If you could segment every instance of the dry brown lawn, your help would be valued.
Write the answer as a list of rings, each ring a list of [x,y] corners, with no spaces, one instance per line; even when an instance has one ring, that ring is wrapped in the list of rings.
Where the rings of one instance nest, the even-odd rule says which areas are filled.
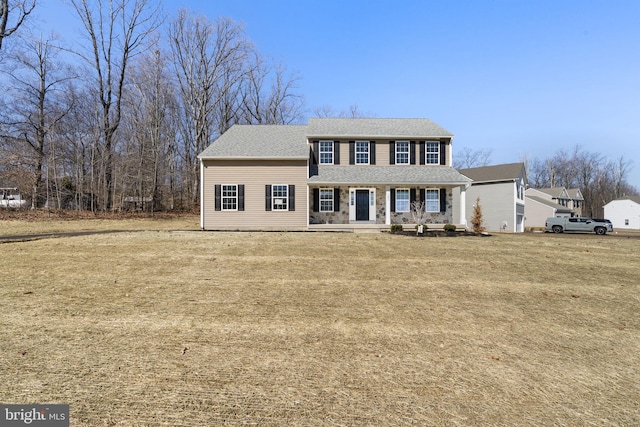
[[[72,426],[361,425],[480,426],[640,426],[640,240],[610,236],[580,235],[504,234],[490,237],[416,238],[386,234],[308,233],[253,233],[173,231],[152,221],[135,225],[105,220],[99,229],[150,230],[45,239],[0,244],[1,281],[0,403],[69,403]],[[176,230],[197,230],[197,217],[174,222]],[[54,221],[39,230],[71,227]],[[7,234],[7,224],[0,222],[0,235]],[[20,221],[13,221],[11,231],[22,226]]]

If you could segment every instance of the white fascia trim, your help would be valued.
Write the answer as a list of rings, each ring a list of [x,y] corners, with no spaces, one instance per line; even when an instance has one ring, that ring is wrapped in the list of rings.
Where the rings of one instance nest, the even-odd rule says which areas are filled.
[[[221,157],[215,156],[217,157],[200,157],[200,161],[207,160],[308,160],[308,156],[293,157],[291,156],[286,157],[282,156],[276,156],[272,157],[268,156],[235,156]]]

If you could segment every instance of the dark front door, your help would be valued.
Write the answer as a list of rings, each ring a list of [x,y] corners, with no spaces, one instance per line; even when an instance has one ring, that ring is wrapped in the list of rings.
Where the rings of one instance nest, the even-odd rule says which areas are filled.
[[[356,190],[356,221],[369,221],[369,190]]]

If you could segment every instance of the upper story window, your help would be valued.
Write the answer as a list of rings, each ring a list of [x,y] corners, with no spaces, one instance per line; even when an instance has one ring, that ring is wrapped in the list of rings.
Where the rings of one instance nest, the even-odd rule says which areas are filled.
[[[426,141],[425,144],[425,150],[426,158],[425,160],[426,164],[440,164],[440,142],[434,141]]]
[[[395,141],[395,164],[409,164],[410,160],[410,145],[409,141]]]
[[[320,164],[334,164],[334,141],[319,141],[319,152]]]
[[[524,186],[523,184],[522,186],[522,182],[520,182],[516,184],[517,186],[517,198],[520,200],[524,200],[525,191]]]
[[[369,141],[355,141],[355,164],[369,164],[370,160],[370,150]]]

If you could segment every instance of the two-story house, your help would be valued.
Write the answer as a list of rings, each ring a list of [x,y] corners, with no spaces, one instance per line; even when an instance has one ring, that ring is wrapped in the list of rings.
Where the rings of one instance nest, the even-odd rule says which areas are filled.
[[[281,229],[294,230],[387,229],[392,224],[413,225],[411,208],[414,201],[423,202],[427,223],[438,227],[448,223],[464,226],[466,222],[464,193],[472,181],[452,168],[451,133],[428,119],[310,119],[307,125],[234,125],[200,154],[201,168],[201,228],[206,229]]]

